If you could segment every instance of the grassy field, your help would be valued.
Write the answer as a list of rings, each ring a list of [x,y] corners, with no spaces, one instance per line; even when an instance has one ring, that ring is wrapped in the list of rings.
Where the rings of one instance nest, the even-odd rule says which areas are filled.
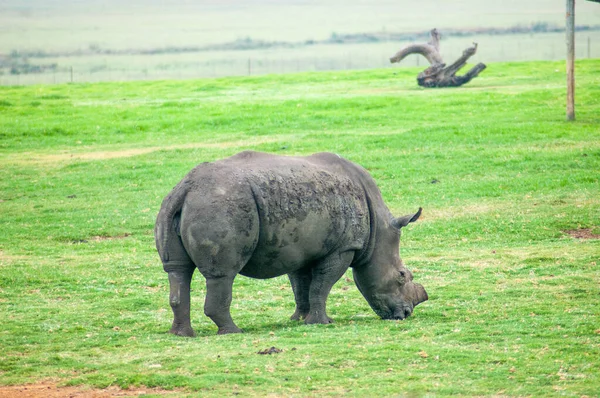
[[[181,394],[263,396],[380,396],[419,395],[596,396],[600,388],[600,181],[600,60],[577,61],[577,122],[565,122],[565,62],[491,64],[482,75],[463,88],[423,90],[415,84],[416,68],[336,72],[197,80],[0,87],[0,386],[46,381],[73,386],[178,388]],[[289,320],[295,306],[287,278],[262,281],[238,277],[234,287],[233,317],[246,334],[217,336],[214,324],[202,314],[204,281],[196,274],[192,295],[192,323],[199,337],[187,340],[167,334],[171,321],[167,280],[154,247],[152,228],[162,198],[195,164],[228,156],[246,148],[290,155],[329,150],[365,166],[375,178],[389,207],[399,216],[424,207],[423,217],[403,232],[401,256],[431,297],[406,321],[382,321],[375,316],[347,274],[335,285],[327,303],[334,325],[308,326]],[[273,346],[284,351],[270,356],[256,353]]]

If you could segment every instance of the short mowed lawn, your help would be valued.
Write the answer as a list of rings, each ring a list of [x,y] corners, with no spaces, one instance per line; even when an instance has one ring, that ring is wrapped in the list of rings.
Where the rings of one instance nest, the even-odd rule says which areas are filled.
[[[0,386],[50,381],[63,385],[102,388],[154,387],[189,395],[294,396],[502,395],[513,396],[597,396],[600,382],[600,60],[577,61],[576,122],[565,121],[565,62],[494,63],[466,87],[448,89],[421,89],[414,81],[419,70],[410,68],[176,81],[122,82],[0,88]],[[306,325],[289,319],[294,309],[293,295],[286,276],[268,280],[235,279],[232,314],[245,334],[217,336],[214,324],[203,315],[204,279],[196,273],[192,294],[192,322],[197,338],[183,338],[167,334],[172,319],[167,280],[154,246],[153,225],[162,199],[192,167],[249,149],[287,155],[331,151],[364,166],[376,180],[389,207],[398,217],[424,207],[422,219],[403,230],[400,256],[429,293],[429,300],[417,307],[413,316],[403,321],[382,321],[374,314],[353,283],[350,270],[334,287],[327,303],[334,325]],[[282,352],[259,356],[258,352],[272,346]]]

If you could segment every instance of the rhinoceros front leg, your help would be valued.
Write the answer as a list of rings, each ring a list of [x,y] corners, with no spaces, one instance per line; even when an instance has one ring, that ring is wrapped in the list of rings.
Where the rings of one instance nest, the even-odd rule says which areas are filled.
[[[310,308],[305,320],[305,324],[317,324],[315,323],[326,324],[333,323],[333,320],[326,315],[326,301],[330,291],[333,286],[341,277],[349,267],[354,256],[353,250],[341,253],[334,253],[316,265],[312,270],[312,278],[309,291],[309,302]]]
[[[192,267],[188,269],[168,271],[168,275],[170,287],[170,291],[169,300],[174,316],[172,327],[169,332],[176,335],[188,337],[193,337],[195,334],[191,326],[190,319],[190,285],[195,268]]]
[[[310,286],[312,278],[312,270],[309,268],[292,272],[287,275],[289,279],[295,296],[296,308],[294,313],[290,319],[293,320],[298,320],[305,319],[309,313],[310,305],[309,300]]]
[[[218,334],[239,333],[243,332],[235,324],[231,318],[230,309],[232,298],[232,289],[234,277],[220,277],[218,278],[207,278],[206,283],[207,289],[204,309],[205,315],[209,317],[218,327]]]

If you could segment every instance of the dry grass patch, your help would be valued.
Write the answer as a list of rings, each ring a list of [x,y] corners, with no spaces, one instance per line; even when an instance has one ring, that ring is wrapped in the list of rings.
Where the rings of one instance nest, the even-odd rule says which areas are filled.
[[[21,255],[17,255],[7,254],[4,250],[0,250],[0,266],[7,265],[13,263],[17,261],[22,261],[28,258],[27,256]]]
[[[473,216],[495,212],[499,213],[504,210],[505,206],[497,203],[477,203],[468,205],[442,208],[434,209],[436,208],[425,210],[424,208],[423,214],[420,219],[424,221],[445,220],[453,218],[459,218],[469,216]]]
[[[125,158],[149,154],[153,152],[192,149],[208,148],[212,149],[243,148],[252,148],[260,145],[279,141],[280,137],[275,136],[257,138],[250,140],[244,140],[213,143],[207,143],[201,142],[163,146],[157,146],[141,148],[129,148],[113,150],[85,152],[67,151],[62,151],[58,153],[23,152],[12,155],[6,162],[28,165],[35,164],[40,164],[57,163],[69,161],[83,161],[106,160],[120,158]]]

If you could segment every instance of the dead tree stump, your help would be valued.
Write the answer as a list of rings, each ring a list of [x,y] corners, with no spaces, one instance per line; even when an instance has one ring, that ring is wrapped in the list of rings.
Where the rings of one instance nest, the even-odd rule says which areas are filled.
[[[427,59],[431,66],[420,73],[417,77],[418,84],[423,87],[456,87],[467,83],[478,75],[482,71],[486,68],[486,64],[480,63],[475,66],[464,75],[460,76],[455,75],[467,62],[470,57],[476,53],[477,47],[477,43],[473,43],[473,46],[468,48],[463,51],[463,55],[450,66],[446,66],[439,52],[439,43],[441,36],[436,28],[430,31],[431,39],[428,43],[408,45],[396,53],[390,60],[391,63],[398,63],[407,56],[411,54],[421,54]]]

